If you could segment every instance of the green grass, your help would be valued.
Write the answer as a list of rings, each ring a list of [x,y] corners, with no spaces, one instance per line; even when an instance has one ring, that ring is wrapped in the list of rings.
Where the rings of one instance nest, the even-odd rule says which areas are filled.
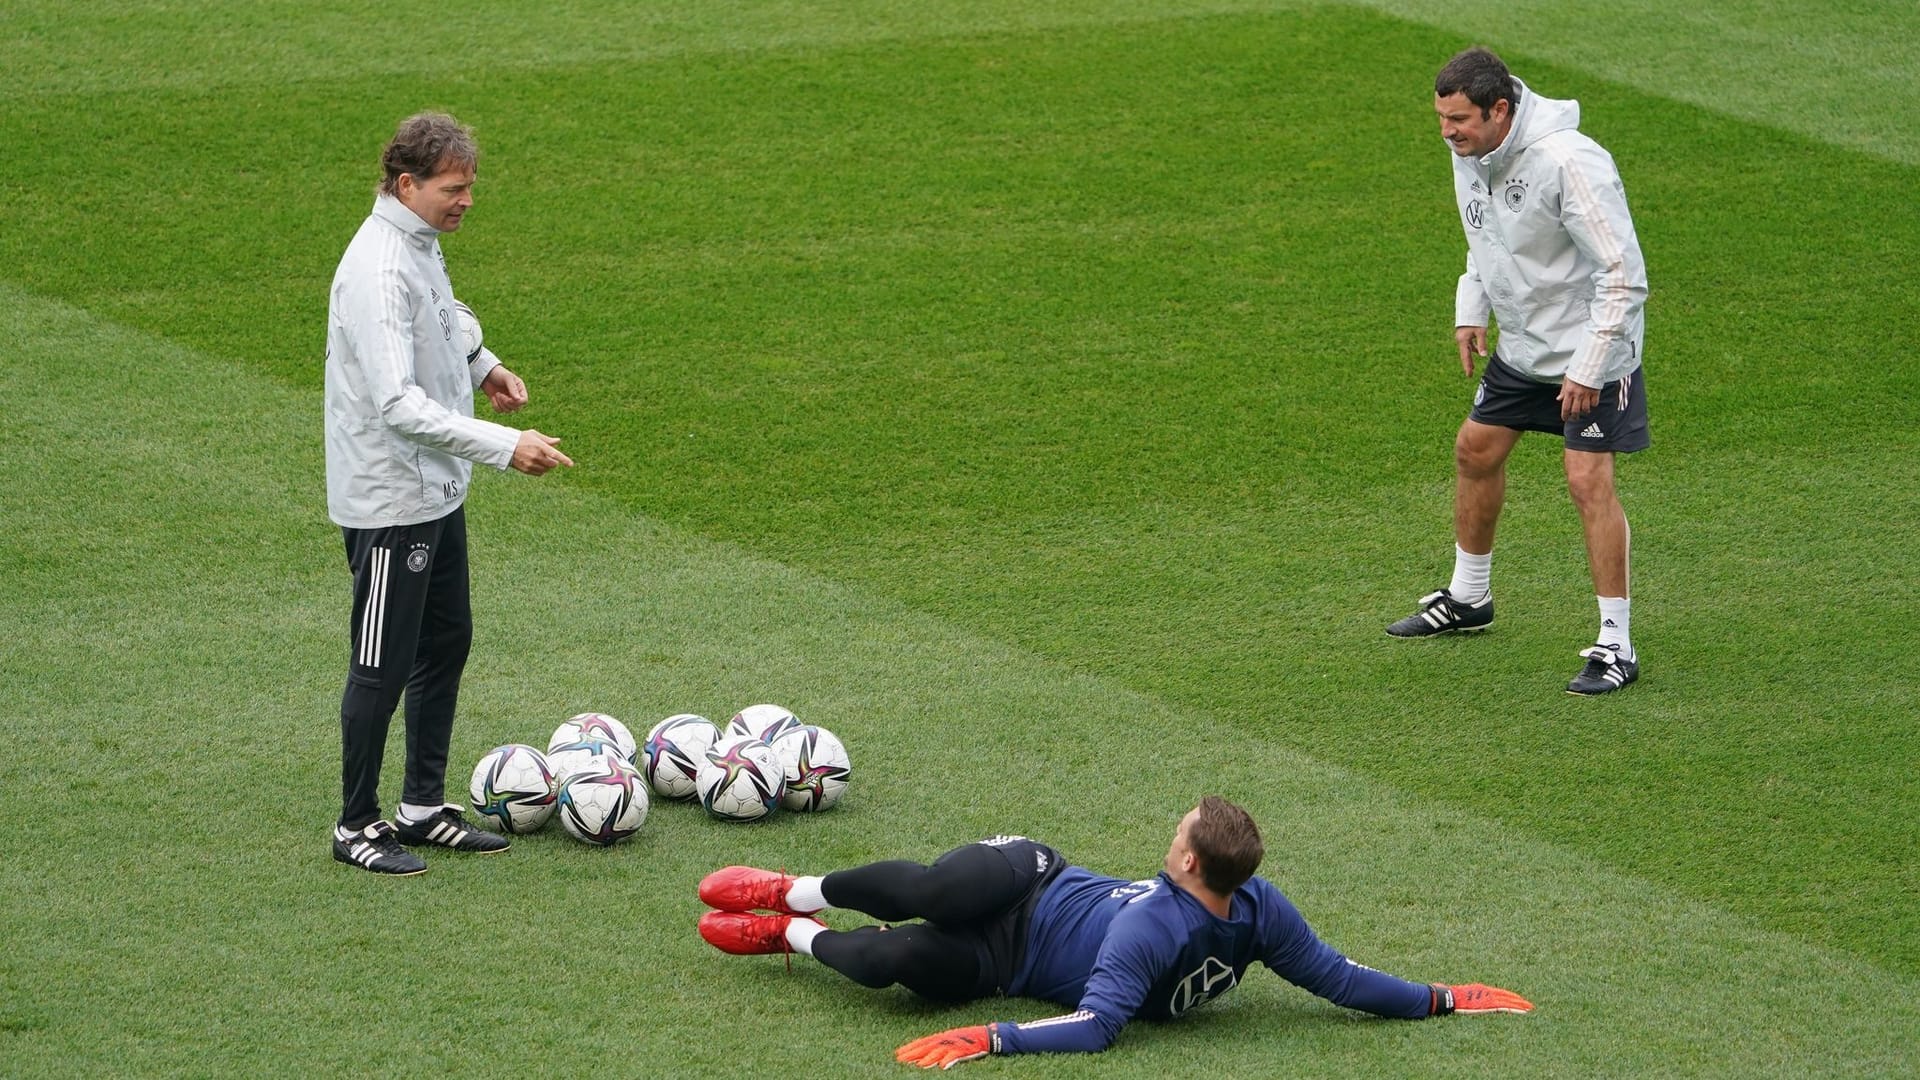
[[[473,9],[454,24],[484,65],[430,58],[406,81],[386,35],[305,9],[129,10],[55,27],[27,12],[0,23],[36,48],[5,95],[0,295],[8,601],[0,609],[6,792],[19,822],[0,850],[0,1051],[26,1073],[476,1072],[486,1067],[719,1074],[734,1057],[837,1053],[828,1071],[897,1074],[885,1052],[925,1029],[1051,1011],[1031,1002],[946,1010],[711,953],[689,933],[698,874],[736,858],[815,868],[1024,830],[1114,874],[1150,872],[1180,811],[1207,790],[1245,801],[1268,829],[1271,874],[1355,958],[1415,978],[1501,981],[1543,1002],[1529,1019],[1393,1026],[1351,1017],[1263,977],[1186,1023],[1132,1031],[1104,1058],[971,1066],[1033,1073],[1805,1075],[1910,1072],[1920,974],[1912,631],[1910,365],[1911,159],[1844,148],[1886,118],[1842,101],[1829,143],[1807,140],[1803,110],[1752,125],[1749,100],[1625,81],[1616,43],[1583,62],[1570,5],[1535,5],[1500,48],[1537,89],[1583,100],[1585,124],[1620,160],[1648,258],[1655,449],[1624,466],[1647,678],[1618,700],[1572,701],[1557,693],[1594,618],[1576,528],[1550,440],[1517,454],[1497,566],[1501,628],[1473,642],[1389,643],[1378,628],[1446,572],[1449,436],[1465,400],[1445,332],[1460,243],[1424,90],[1458,36],[1347,7],[947,5],[941,15],[852,2],[829,9],[654,7],[611,34],[585,10]],[[535,394],[525,423],[564,436],[580,467],[548,482],[483,476],[472,504],[478,629],[455,761],[598,707],[635,722],[778,699],[847,738],[860,778],[835,814],[729,830],[663,805],[631,846],[597,853],[545,834],[490,862],[443,859],[419,882],[368,882],[320,854],[338,780],[335,722],[347,579],[322,504],[317,372],[326,277],[366,207],[378,140],[419,104],[443,104],[477,125],[484,147],[479,210],[447,248],[456,283]],[[1729,74],[1763,61],[1679,36],[1662,47]],[[266,17],[287,43],[269,54],[218,46]],[[1765,5],[1719,5],[1727,24],[1786,34]],[[1804,95],[1820,88],[1792,53],[1773,72]],[[407,1007],[425,994],[464,1018],[450,1027]],[[386,1038],[342,1028],[360,1015],[385,1017]]]

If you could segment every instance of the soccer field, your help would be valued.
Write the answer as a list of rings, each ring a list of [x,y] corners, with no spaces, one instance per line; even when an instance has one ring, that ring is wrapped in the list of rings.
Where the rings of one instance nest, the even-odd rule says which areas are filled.
[[[1150,876],[1180,815],[1207,792],[1245,804],[1265,831],[1270,876],[1325,938],[1360,962],[1415,980],[1498,983],[1536,1001],[1534,1014],[1400,1024],[1343,1012],[1256,969],[1235,992],[1172,1025],[1135,1025],[1098,1058],[994,1058],[965,1069],[1000,1076],[1903,1076],[1920,1071],[1920,677],[1914,271],[1920,21],[1913,4],[1858,2],[1814,19],[1769,2],[1525,4],[1496,18],[1428,0],[1322,3],[1144,0],[659,4],[470,4],[429,15],[384,5],[20,3],[0,12],[0,549],[9,581],[0,609],[0,787],[12,820],[0,847],[0,1075],[909,1075],[892,1048],[943,1027],[1060,1012],[1030,1000],[941,1008],[852,985],[811,961],[721,956],[694,935],[699,876],[733,861],[815,872],[1016,831],[1115,876]],[[533,395],[517,424],[559,435],[579,466],[541,481],[480,470],[470,504],[476,625],[449,780],[499,742],[540,742],[568,714],[603,709],[641,731],[662,717],[777,700],[847,741],[856,779],[836,810],[731,827],[659,800],[634,841],[595,851],[548,830],[489,860],[430,854],[426,876],[385,881],[330,860],[349,581],[325,506],[320,415],[327,281],[370,203],[380,147],[401,115],[441,107],[476,127],[482,152],[476,209],[444,246],[455,285]],[[1473,390],[1452,355],[1452,294],[1463,248],[1429,93],[1436,67],[1468,43],[1490,44],[1540,93],[1581,100],[1583,125],[1619,161],[1646,256],[1652,449],[1620,464],[1633,533],[1639,685],[1596,701],[1560,693],[1593,629],[1593,594],[1554,439],[1530,437],[1514,455],[1496,565],[1500,623],[1475,639],[1401,642],[1380,633],[1450,569],[1451,438]],[[398,722],[383,795],[398,797]]]

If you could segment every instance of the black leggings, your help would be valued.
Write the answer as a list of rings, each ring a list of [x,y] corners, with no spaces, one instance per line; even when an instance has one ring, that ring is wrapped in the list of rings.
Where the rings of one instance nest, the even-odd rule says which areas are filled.
[[[814,957],[865,987],[882,988],[896,983],[921,996],[940,1001],[965,1001],[992,993],[996,982],[986,938],[993,924],[1012,913],[1026,896],[1032,879],[1020,875],[999,849],[972,843],[944,854],[930,866],[900,860],[879,862],[826,875],[821,890],[831,906],[859,911],[887,922],[926,921],[887,928],[867,927],[848,932],[825,931],[814,940]]]

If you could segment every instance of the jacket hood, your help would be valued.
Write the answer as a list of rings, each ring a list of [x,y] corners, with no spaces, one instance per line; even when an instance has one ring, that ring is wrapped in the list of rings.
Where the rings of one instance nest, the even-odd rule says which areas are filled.
[[[1507,156],[1523,150],[1556,131],[1577,129],[1580,115],[1579,103],[1575,100],[1550,99],[1535,93],[1516,77],[1521,92],[1512,128],[1507,139],[1482,160],[1490,166]]]

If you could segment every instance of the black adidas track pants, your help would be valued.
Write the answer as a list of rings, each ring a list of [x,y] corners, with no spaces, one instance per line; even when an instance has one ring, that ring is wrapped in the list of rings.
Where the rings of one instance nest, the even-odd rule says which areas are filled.
[[[353,581],[351,656],[341,707],[343,807],[339,825],[359,829],[381,817],[378,788],[390,720],[404,692],[406,759],[401,802],[436,807],[444,801],[445,776],[459,686],[472,639],[467,541],[463,507],[442,518],[413,526],[342,530]]]

